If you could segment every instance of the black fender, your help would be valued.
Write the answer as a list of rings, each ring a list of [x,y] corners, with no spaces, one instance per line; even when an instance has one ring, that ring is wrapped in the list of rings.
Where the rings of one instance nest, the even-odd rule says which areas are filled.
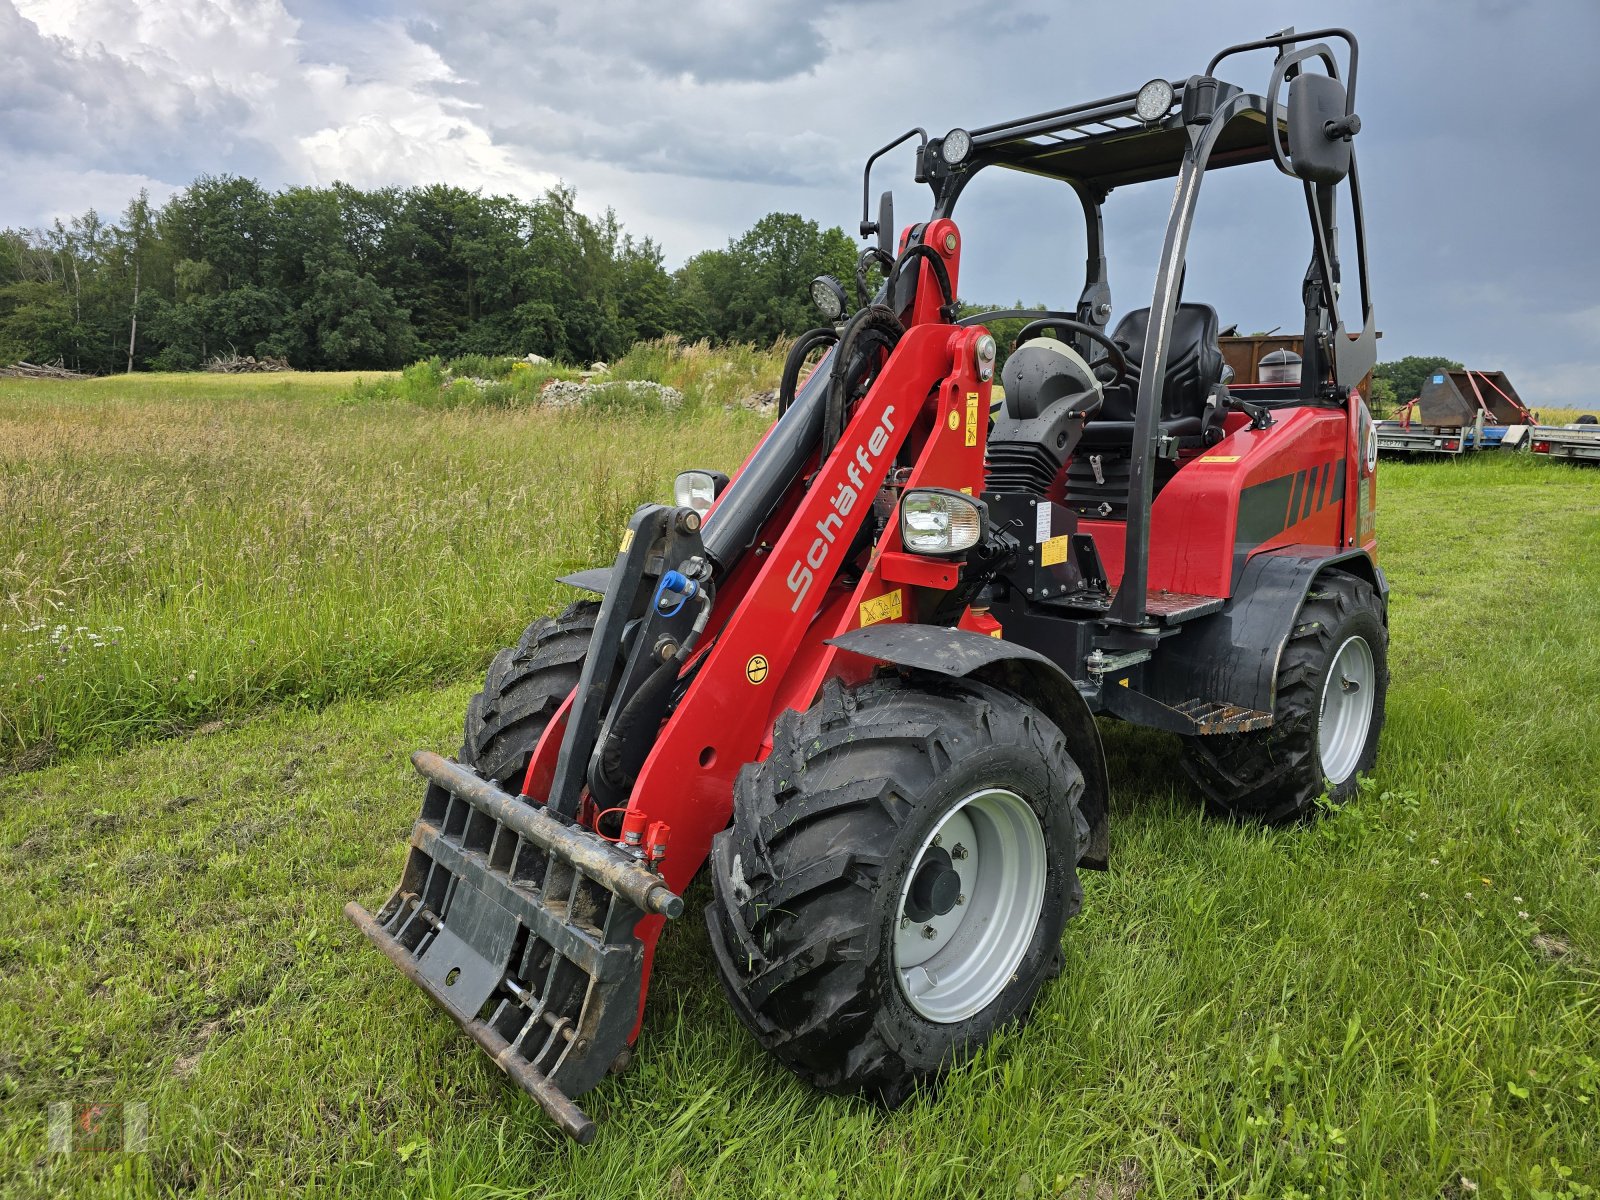
[[[828,644],[862,656],[901,667],[959,678],[972,678],[1010,692],[1041,710],[1060,728],[1086,781],[1080,807],[1091,831],[1079,865],[1094,869],[1106,869],[1109,855],[1108,814],[1108,774],[1099,731],[1090,708],[1070,678],[1054,662],[1034,651],[1010,642],[961,629],[927,625],[895,623],[859,628],[829,640]]]
[[[1333,570],[1367,580],[1379,595],[1386,625],[1388,588],[1384,575],[1365,551],[1325,546],[1297,545],[1257,553],[1244,562],[1227,603],[1217,613],[1183,624],[1178,634],[1163,642],[1143,678],[1145,693],[1172,707],[1197,698],[1264,712],[1274,712],[1279,661],[1296,617],[1317,576]]]
[[[602,596],[606,594],[611,582],[614,567],[606,566],[585,569],[556,578],[558,582]]]

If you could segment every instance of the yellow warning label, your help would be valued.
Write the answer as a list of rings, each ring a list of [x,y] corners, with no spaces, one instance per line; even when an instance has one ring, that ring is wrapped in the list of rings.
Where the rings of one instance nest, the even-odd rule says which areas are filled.
[[[635,536],[635,532],[631,527],[625,530],[619,549],[619,553],[626,553],[632,545]]]
[[[747,680],[752,684],[761,684],[769,674],[769,662],[764,655],[756,654],[747,661],[746,670]]]
[[[960,492],[969,496],[974,494],[973,488],[970,486],[965,486],[960,489]]]
[[[1041,557],[1040,561],[1042,566],[1058,565],[1066,561],[1069,539],[1068,535],[1060,535],[1046,539],[1041,545],[1040,550]]]
[[[966,418],[965,445],[969,447],[977,446],[977,429],[979,402],[980,396],[978,392],[967,392],[966,397]]]
[[[860,623],[862,627],[888,620],[901,618],[903,612],[902,593],[898,588],[879,596],[862,602],[859,607]]]
[[[1240,461],[1241,456],[1237,455],[1226,456],[1220,455],[1208,455],[1200,458],[1198,461],[1204,463],[1235,463]]]
[[[991,630],[989,636],[999,639],[999,638],[1003,638],[1003,629],[999,628]]]
[[[948,421],[949,430],[956,431],[960,426],[960,413],[953,407],[949,414]]]

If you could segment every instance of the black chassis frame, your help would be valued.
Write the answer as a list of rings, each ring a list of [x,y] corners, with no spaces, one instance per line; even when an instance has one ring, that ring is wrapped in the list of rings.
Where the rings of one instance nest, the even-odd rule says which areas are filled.
[[[1341,405],[1376,363],[1376,328],[1370,294],[1363,209],[1353,148],[1346,173],[1331,182],[1289,160],[1283,142],[1293,143],[1288,108],[1276,99],[1281,86],[1301,75],[1308,60],[1320,62],[1330,78],[1343,84],[1343,123],[1353,135],[1361,126],[1353,108],[1359,52],[1355,37],[1345,29],[1329,28],[1297,34],[1292,30],[1226,48],[1212,57],[1204,74],[1173,82],[1174,102],[1163,117],[1147,124],[1135,113],[1136,91],[973,129],[971,151],[954,167],[942,159],[942,141],[917,127],[879,149],[868,160],[863,174],[863,236],[883,232],[868,217],[872,165],[887,153],[917,137],[917,178],[935,194],[932,218],[951,217],[961,193],[981,169],[997,166],[1062,180],[1081,201],[1087,229],[1086,279],[1076,309],[1078,321],[1104,328],[1112,312],[1101,206],[1115,186],[1175,177],[1176,189],[1156,278],[1139,376],[1122,582],[1100,621],[1132,630],[1151,629],[1147,591],[1154,458],[1158,452],[1158,406],[1185,269],[1187,243],[1202,179],[1208,170],[1269,160],[1302,182],[1314,247],[1302,287],[1305,315],[1302,385],[1295,403]],[[1339,314],[1338,291],[1341,275],[1337,222],[1337,185],[1349,182],[1362,323],[1360,332],[1351,336]],[[1268,48],[1279,51],[1265,96],[1216,79],[1215,68],[1227,57]],[[1341,39],[1347,46],[1347,77],[1341,82],[1335,53],[1324,41],[1301,47],[1300,43],[1323,38]],[[1025,313],[1008,310],[965,318],[963,324]],[[1093,361],[1096,349],[1085,340],[1078,346]],[[1344,548],[1330,547],[1330,557],[1346,557]],[[1369,562],[1362,574],[1381,580]]]

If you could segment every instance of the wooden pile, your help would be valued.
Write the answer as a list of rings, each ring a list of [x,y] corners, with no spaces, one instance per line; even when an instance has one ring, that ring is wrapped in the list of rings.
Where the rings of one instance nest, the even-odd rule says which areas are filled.
[[[264,356],[259,359],[254,356],[241,356],[235,353],[225,356],[220,355],[213,357],[205,367],[205,371],[215,373],[234,373],[279,372],[293,370],[285,357]]]
[[[66,369],[63,360],[59,359],[53,364],[35,364],[24,361],[18,361],[8,366],[0,367],[0,377],[11,378],[29,378],[75,380],[90,379],[90,375]]]

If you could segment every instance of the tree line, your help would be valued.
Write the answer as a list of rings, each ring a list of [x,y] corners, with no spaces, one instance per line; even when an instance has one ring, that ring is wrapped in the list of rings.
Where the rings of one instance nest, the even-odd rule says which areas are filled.
[[[429,356],[535,353],[572,363],[614,358],[637,340],[668,335],[765,344],[818,323],[806,286],[817,273],[850,279],[857,251],[845,233],[793,214],[771,213],[723,248],[701,252],[670,273],[655,241],[626,232],[612,211],[595,218],[578,210],[574,190],[560,186],[531,201],[442,185],[364,190],[342,184],[269,191],[252,179],[204,175],[158,207],[143,192],[112,222],[92,210],[43,230],[0,229],[0,361],[56,362],[89,373],[192,369],[225,354],[283,357],[301,369],[387,369]]]

